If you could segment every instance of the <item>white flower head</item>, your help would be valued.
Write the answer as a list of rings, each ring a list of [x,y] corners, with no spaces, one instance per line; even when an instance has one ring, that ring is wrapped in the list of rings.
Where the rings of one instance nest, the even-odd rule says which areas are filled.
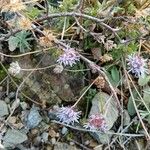
[[[105,119],[101,114],[94,114],[90,116],[87,123],[84,125],[85,128],[90,130],[94,130],[103,131],[103,132],[107,130],[107,127]]]
[[[18,62],[16,61],[17,62],[13,62],[11,63],[9,68],[8,71],[10,74],[15,76],[20,73],[21,69],[21,67],[20,67]]]
[[[70,106],[65,107],[61,106],[63,107],[58,108],[56,114],[56,115],[59,119],[61,122],[68,124],[75,124],[73,123],[77,122],[77,124],[80,117],[81,111],[75,111],[73,107],[68,107]]]
[[[138,77],[142,76],[142,77],[147,73],[148,73],[147,65],[146,61],[148,61],[137,54],[132,54],[128,56],[127,61],[128,68],[129,72],[133,73],[136,77]]]
[[[63,67],[61,64],[57,64],[53,70],[54,73],[58,74],[62,72],[64,68]]]
[[[62,63],[65,67],[66,66],[68,65],[72,67],[75,63],[76,65],[76,61],[79,61],[80,58],[78,54],[77,56],[77,54],[73,48],[69,48],[71,49],[68,48],[66,49],[65,49],[63,54],[59,56],[59,57],[57,61],[59,63],[62,65]]]

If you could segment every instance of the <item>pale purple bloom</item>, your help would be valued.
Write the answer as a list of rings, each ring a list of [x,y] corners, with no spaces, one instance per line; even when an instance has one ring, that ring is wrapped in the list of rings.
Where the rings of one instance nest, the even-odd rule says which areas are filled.
[[[94,114],[90,116],[87,123],[84,125],[84,127],[90,130],[94,130],[103,131],[103,132],[107,130],[107,127],[105,119],[101,114]]]
[[[78,120],[80,117],[81,111],[75,111],[73,107],[68,107],[70,106],[65,107],[61,106],[63,107],[57,108],[56,116],[60,119],[59,120],[62,122],[68,124],[74,124],[74,122],[78,122]]]
[[[66,66],[68,65],[72,67],[74,63],[75,65],[77,60],[78,62],[80,58],[79,56],[75,51],[73,48],[68,49],[70,48],[66,49],[65,49],[63,54],[59,56],[59,57],[57,61],[59,63],[62,65],[62,63],[65,67]]]
[[[129,72],[133,73],[136,77],[138,77],[142,76],[142,77],[148,72],[147,65],[146,61],[148,61],[137,54],[131,54],[133,55],[129,55],[127,59],[127,63]]]

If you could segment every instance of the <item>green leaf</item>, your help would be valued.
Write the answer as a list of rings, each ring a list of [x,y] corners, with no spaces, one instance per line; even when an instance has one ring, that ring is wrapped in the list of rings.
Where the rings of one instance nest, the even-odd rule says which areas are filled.
[[[28,41],[33,39],[31,38],[26,37],[31,33],[24,31],[20,31],[22,32],[18,32],[15,36],[11,36],[8,40],[9,48],[10,51],[14,51],[17,47],[18,48],[21,50],[19,51],[23,53],[29,50],[30,48],[30,43],[29,45]]]
[[[128,100],[127,109],[129,114],[132,116],[136,114],[136,112],[133,102],[132,96],[130,96]],[[132,93],[135,101],[136,99],[137,101],[138,95],[136,91],[132,91]]]
[[[31,7],[27,10],[26,14],[32,19],[36,19],[43,11],[38,9],[39,8]]]
[[[130,124],[131,119],[127,110],[125,109],[124,108],[123,119],[123,126],[126,126]]]
[[[150,87],[149,86],[143,89],[143,100],[145,101],[146,105],[148,105],[149,108],[150,102]]]
[[[111,74],[113,81],[115,81],[117,84],[119,82],[120,78],[119,72],[116,66],[113,66],[111,70]]]
[[[150,80],[150,76],[147,76],[143,77],[139,77],[138,82],[139,85],[142,86],[146,85]]]
[[[150,114],[147,119],[149,124],[150,124]]]
[[[8,39],[9,49],[10,51],[14,51],[18,46],[19,41],[17,37],[12,36]]]
[[[127,106],[128,112],[130,115],[131,116],[135,115],[136,113],[136,112],[133,102],[131,95],[128,100],[128,102]]]

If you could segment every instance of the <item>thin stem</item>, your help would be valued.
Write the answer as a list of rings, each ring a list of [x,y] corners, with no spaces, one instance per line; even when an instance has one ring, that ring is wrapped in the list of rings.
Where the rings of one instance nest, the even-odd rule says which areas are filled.
[[[66,126],[67,127],[71,128],[75,130],[86,132],[93,132],[105,134],[112,135],[122,136],[137,137],[142,137],[145,135],[143,134],[133,134],[119,133],[115,133],[110,131],[104,132],[99,131],[95,130],[90,130],[83,128],[79,127],[81,128],[70,125],[66,124],[65,123],[54,120],[51,120],[51,122]]]
[[[61,36],[61,40],[63,40],[64,35],[66,27],[67,17],[65,17],[64,22],[64,24]]]
[[[72,107],[75,107],[86,93],[91,87],[95,82],[97,79],[97,77],[88,87],[82,94],[75,103]]]
[[[69,72],[79,72],[88,71],[92,69],[82,69],[76,70],[64,69],[65,70]]]
[[[73,12],[65,12],[63,13],[57,13],[51,14],[49,15],[36,20],[35,22],[41,22],[45,20],[48,20],[52,18],[61,17],[71,16],[72,18],[72,16],[77,17],[82,17],[86,19],[88,19],[100,24],[101,25],[113,32],[120,42],[121,42],[121,40],[117,33],[115,33],[121,29],[115,29],[111,27],[105,23],[103,22],[109,18],[101,19],[97,18],[92,16],[81,13]]]
[[[28,55],[42,52],[49,50],[51,48],[45,48],[47,49],[32,51],[34,52],[29,52],[17,55],[8,55],[1,52],[0,53],[1,56],[9,57],[14,58],[22,57]]]
[[[33,71],[42,70],[54,67],[57,65],[55,64],[53,65],[52,65],[40,68],[32,68],[26,69],[22,69],[20,70],[27,71]]]

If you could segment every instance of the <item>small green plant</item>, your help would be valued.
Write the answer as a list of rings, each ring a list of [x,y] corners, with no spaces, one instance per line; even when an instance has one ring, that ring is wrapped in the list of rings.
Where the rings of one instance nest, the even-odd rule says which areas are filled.
[[[30,44],[27,42],[33,39],[27,36],[31,35],[29,34],[31,33],[24,31],[22,31],[18,33],[14,36],[12,36],[8,39],[9,49],[11,51],[13,51],[17,48],[19,48],[20,52],[23,53],[30,50]]]

